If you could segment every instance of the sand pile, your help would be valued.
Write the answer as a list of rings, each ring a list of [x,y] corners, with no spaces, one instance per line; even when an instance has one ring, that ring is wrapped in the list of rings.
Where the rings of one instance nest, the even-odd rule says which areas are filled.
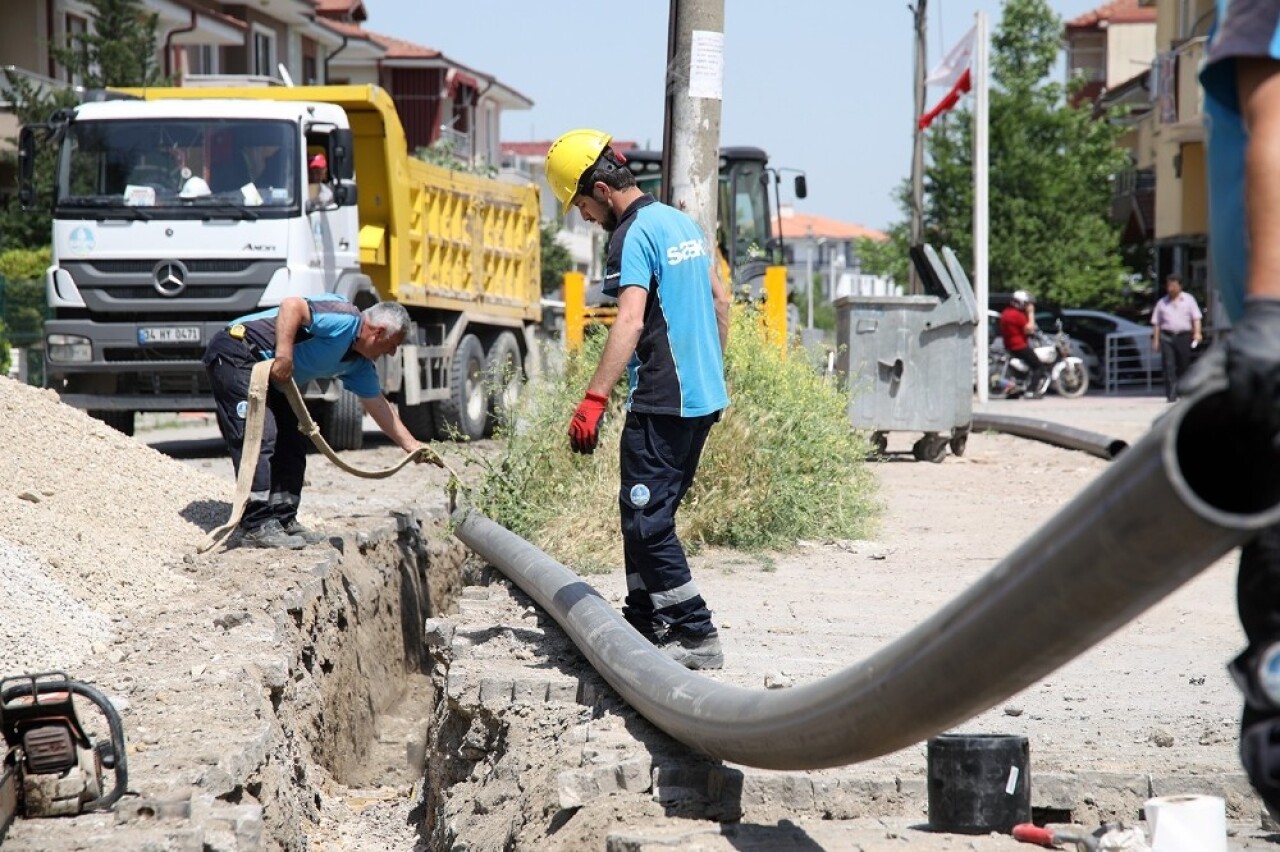
[[[195,586],[181,571],[182,561],[228,513],[230,492],[225,482],[169,458],[62,403],[54,393],[0,377],[0,567],[0,676],[30,670],[72,666],[89,653],[92,643],[109,637],[112,618],[120,619],[140,604],[189,593]]]

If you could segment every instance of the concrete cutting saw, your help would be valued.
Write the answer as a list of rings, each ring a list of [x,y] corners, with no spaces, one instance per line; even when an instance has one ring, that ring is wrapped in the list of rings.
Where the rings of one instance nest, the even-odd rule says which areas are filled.
[[[0,842],[16,816],[31,817],[66,816],[110,808],[127,790],[127,758],[120,714],[103,693],[91,685],[69,679],[63,672],[44,672],[0,679],[0,732],[6,746],[0,766]],[[74,700],[77,695],[93,705],[106,721],[110,738],[94,742],[78,717]],[[114,783],[104,783],[104,769],[114,773]]]

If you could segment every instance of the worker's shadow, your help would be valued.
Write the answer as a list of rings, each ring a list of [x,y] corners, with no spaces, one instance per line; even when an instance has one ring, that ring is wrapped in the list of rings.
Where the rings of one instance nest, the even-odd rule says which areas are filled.
[[[179,513],[184,520],[198,527],[207,533],[223,525],[229,520],[232,508],[231,503],[225,500],[197,500],[189,503]]]

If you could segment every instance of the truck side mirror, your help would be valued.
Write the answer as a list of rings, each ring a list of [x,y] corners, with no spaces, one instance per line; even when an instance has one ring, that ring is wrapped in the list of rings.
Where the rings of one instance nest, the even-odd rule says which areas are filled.
[[[358,202],[358,190],[357,186],[354,182],[346,181],[340,181],[334,188],[334,201],[338,207],[355,206]]]
[[[803,199],[807,197],[807,185],[806,176],[802,174],[796,177],[794,183],[794,193],[796,198]]]
[[[19,140],[19,199],[23,209],[28,209],[35,204],[36,197],[34,182],[34,170],[36,149],[35,130],[30,126],[23,126],[20,131]]]
[[[329,155],[330,171],[334,178],[340,181],[354,179],[353,131],[340,128],[332,131],[329,137]]]

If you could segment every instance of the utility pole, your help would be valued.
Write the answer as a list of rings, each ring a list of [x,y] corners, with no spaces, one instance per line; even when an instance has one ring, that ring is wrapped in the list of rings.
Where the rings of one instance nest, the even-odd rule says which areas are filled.
[[[664,201],[682,208],[697,221],[706,236],[706,250],[714,259],[717,209],[717,192],[724,58],[724,0],[670,0],[663,158]]]
[[[915,0],[915,6],[909,6],[914,15],[915,48],[914,102],[915,108],[913,116],[912,199],[910,230],[910,243],[913,247],[923,241],[923,197],[924,141],[923,132],[918,125],[918,119],[925,112],[926,83],[927,37],[926,0]],[[917,270],[910,263],[909,268],[910,278],[909,293],[915,295],[923,291]]]

